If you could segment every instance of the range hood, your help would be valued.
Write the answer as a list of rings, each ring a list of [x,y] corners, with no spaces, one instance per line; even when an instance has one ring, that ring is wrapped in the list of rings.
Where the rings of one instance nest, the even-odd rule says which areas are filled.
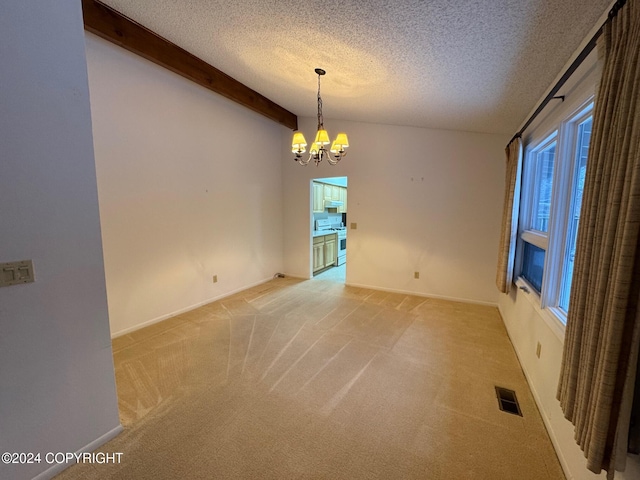
[[[344,201],[326,200],[325,199],[324,204],[325,209],[332,208],[336,208],[341,207],[344,205]]]

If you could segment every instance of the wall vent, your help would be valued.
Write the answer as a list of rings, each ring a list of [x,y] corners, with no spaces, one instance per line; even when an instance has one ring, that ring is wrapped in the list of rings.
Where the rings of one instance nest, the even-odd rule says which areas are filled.
[[[522,413],[515,392],[511,390],[501,387],[496,386],[495,388],[499,406],[500,410],[509,413],[516,415],[522,416]]]

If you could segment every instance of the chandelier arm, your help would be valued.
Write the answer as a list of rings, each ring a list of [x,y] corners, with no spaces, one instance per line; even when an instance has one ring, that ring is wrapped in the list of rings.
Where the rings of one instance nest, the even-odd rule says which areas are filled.
[[[301,156],[295,160],[301,165],[305,166],[309,163],[310,159],[311,158],[307,158],[306,160]]]
[[[333,155],[333,159],[330,155],[327,159],[331,165],[335,165],[346,156],[347,152],[346,151],[342,150]]]

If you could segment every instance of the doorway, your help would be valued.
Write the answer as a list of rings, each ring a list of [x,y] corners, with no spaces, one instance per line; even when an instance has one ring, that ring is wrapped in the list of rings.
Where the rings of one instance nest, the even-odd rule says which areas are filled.
[[[311,237],[312,275],[314,279],[342,283],[346,283],[347,255],[347,235],[348,181],[347,177],[330,177],[326,178],[314,178],[311,183],[312,194],[311,209]]]

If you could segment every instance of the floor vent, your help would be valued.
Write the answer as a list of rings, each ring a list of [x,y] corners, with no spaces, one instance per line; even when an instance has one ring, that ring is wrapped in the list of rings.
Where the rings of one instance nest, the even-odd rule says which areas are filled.
[[[495,388],[500,410],[509,413],[516,415],[522,416],[522,415],[516,395],[514,391],[504,388],[495,386]]]

